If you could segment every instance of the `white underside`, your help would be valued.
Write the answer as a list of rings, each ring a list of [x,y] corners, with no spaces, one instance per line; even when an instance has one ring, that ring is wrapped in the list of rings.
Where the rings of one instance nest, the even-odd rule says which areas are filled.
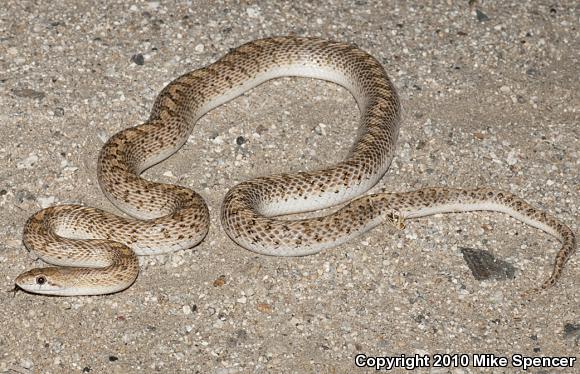
[[[318,79],[333,82],[347,89],[354,97],[361,111],[366,107],[366,99],[359,90],[352,80],[348,76],[337,70],[329,68],[324,68],[320,66],[315,66],[299,64],[287,65],[273,68],[254,77],[253,79],[249,79],[242,84],[231,89],[218,96],[211,99],[203,106],[199,110],[196,120],[211,110],[231,100],[257,86],[269,80],[282,77],[301,77]]]
[[[460,203],[446,204],[439,206],[432,207],[413,210],[405,210],[401,212],[404,219],[412,219],[436,214],[445,213],[477,211],[492,211],[504,213],[526,224],[539,229],[561,240],[561,237],[559,233],[551,227],[545,224],[519,212],[505,205],[491,202],[482,202],[470,204]]]

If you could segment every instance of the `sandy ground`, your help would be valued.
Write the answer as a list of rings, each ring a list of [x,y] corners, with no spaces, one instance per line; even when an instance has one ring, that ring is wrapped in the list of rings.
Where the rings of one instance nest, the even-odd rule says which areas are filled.
[[[355,355],[402,356],[429,355],[433,367],[435,354],[467,354],[492,353],[498,356],[578,356],[580,303],[578,257],[572,258],[559,285],[527,302],[517,295],[547,277],[559,246],[557,240],[500,214],[478,213],[437,216],[409,222],[404,232],[382,226],[338,248],[305,258],[272,258],[254,254],[233,244],[219,224],[219,206],[227,190],[240,181],[261,175],[330,166],[346,155],[355,137],[358,114],[354,100],[344,89],[325,82],[287,78],[268,83],[215,110],[201,120],[187,144],[176,156],[146,172],[148,178],[188,186],[200,192],[211,206],[212,228],[202,244],[188,251],[142,259],[142,271],[136,283],[126,291],[109,296],[62,298],[0,292],[0,373],[72,373],[187,372],[191,373],[356,372]],[[43,2],[4,0],[0,10],[0,289],[9,290],[19,272],[42,265],[29,256],[20,239],[25,220],[41,207],[73,202],[115,211],[97,187],[96,159],[103,142],[117,131],[145,120],[157,93],[175,76],[210,63],[240,43],[266,36],[288,34],[319,36],[355,43],[381,60],[398,88],[405,110],[396,160],[377,188],[401,191],[428,186],[490,186],[512,191],[578,229],[579,186],[578,15],[576,2],[465,1],[447,2],[327,1],[314,6],[272,1],[206,2]],[[516,267],[515,279],[479,281],[474,278],[460,253],[463,246],[487,251]],[[426,367],[418,372],[479,373],[479,369]],[[530,372],[553,372],[548,368],[533,368]]]

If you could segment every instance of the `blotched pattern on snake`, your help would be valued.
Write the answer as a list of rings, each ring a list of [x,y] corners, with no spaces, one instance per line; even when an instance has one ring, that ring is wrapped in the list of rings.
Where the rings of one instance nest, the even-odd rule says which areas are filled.
[[[163,89],[156,100],[147,123],[118,132],[103,146],[98,162],[98,181],[106,196],[119,208],[136,218],[128,219],[97,209],[74,205],[55,206],[42,210],[31,217],[25,225],[23,240],[27,248],[55,267],[33,269],[18,276],[15,283],[21,288],[34,293],[64,295],[87,295],[117,292],[131,286],[140,270],[137,255],[157,254],[193,247],[203,239],[209,228],[209,212],[202,198],[188,188],[149,181],[139,177],[142,171],[170,156],[185,143],[198,119],[207,112],[270,79],[285,76],[310,77],[334,82],[350,90],[361,112],[359,136],[347,158],[334,166],[324,170],[267,176],[240,183],[228,192],[222,206],[221,217],[224,230],[238,245],[262,254],[278,256],[299,256],[312,254],[340,244],[384,222],[403,228],[404,221],[437,213],[488,210],[502,212],[550,234],[562,242],[552,273],[540,288],[547,288],[556,282],[576,246],[573,232],[554,217],[536,209],[512,194],[486,188],[471,190],[444,188],[428,188],[410,192],[396,193],[386,192],[359,197],[377,183],[387,171],[394,156],[400,121],[400,104],[395,89],[378,60],[353,45],[320,39],[288,36],[256,40],[236,48],[213,64],[180,76]],[[289,221],[275,216],[321,209],[351,201],[333,214],[320,217]]]

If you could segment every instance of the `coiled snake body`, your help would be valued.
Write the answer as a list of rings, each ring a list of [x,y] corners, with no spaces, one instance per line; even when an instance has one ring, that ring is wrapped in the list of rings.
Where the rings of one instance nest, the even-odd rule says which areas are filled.
[[[312,254],[344,242],[384,222],[401,227],[405,220],[438,213],[483,210],[500,211],[552,235],[562,242],[552,273],[540,288],[547,288],[555,283],[576,246],[573,232],[554,217],[536,209],[510,193],[486,189],[430,188],[401,193],[382,193],[358,197],[377,183],[389,167],[394,155],[400,120],[400,104],[394,88],[380,64],[371,56],[352,45],[314,38],[278,37],[253,41],[234,49],[215,63],[177,78],[163,89],[156,100],[149,120],[144,124],[118,132],[103,146],[98,163],[98,181],[106,196],[119,208],[136,218],[126,219],[98,209],[72,205],[56,206],[42,210],[31,217],[25,225],[23,240],[28,249],[56,267],[34,269],[17,276],[16,285],[29,292],[62,295],[87,295],[117,292],[130,286],[138,276],[139,264],[136,256],[169,252],[197,245],[208,232],[209,216],[207,206],[198,194],[184,187],[147,181],[139,176],[142,171],[170,156],[184,144],[198,119],[213,108],[268,80],[283,76],[301,76],[332,81],[348,89],[355,98],[361,113],[359,137],[348,157],[333,167],[319,171],[261,177],[241,183],[230,190],[224,200],[221,213],[223,229],[237,244],[258,253],[277,256],[298,256]],[[328,216],[290,221],[273,218],[280,215],[321,209],[350,201],[344,208]]]

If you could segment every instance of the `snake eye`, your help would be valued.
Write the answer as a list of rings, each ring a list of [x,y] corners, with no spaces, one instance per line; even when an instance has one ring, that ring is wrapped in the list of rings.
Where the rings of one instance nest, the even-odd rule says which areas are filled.
[[[46,277],[42,276],[38,276],[36,279],[36,283],[39,285],[44,285],[42,284],[46,283]]]

